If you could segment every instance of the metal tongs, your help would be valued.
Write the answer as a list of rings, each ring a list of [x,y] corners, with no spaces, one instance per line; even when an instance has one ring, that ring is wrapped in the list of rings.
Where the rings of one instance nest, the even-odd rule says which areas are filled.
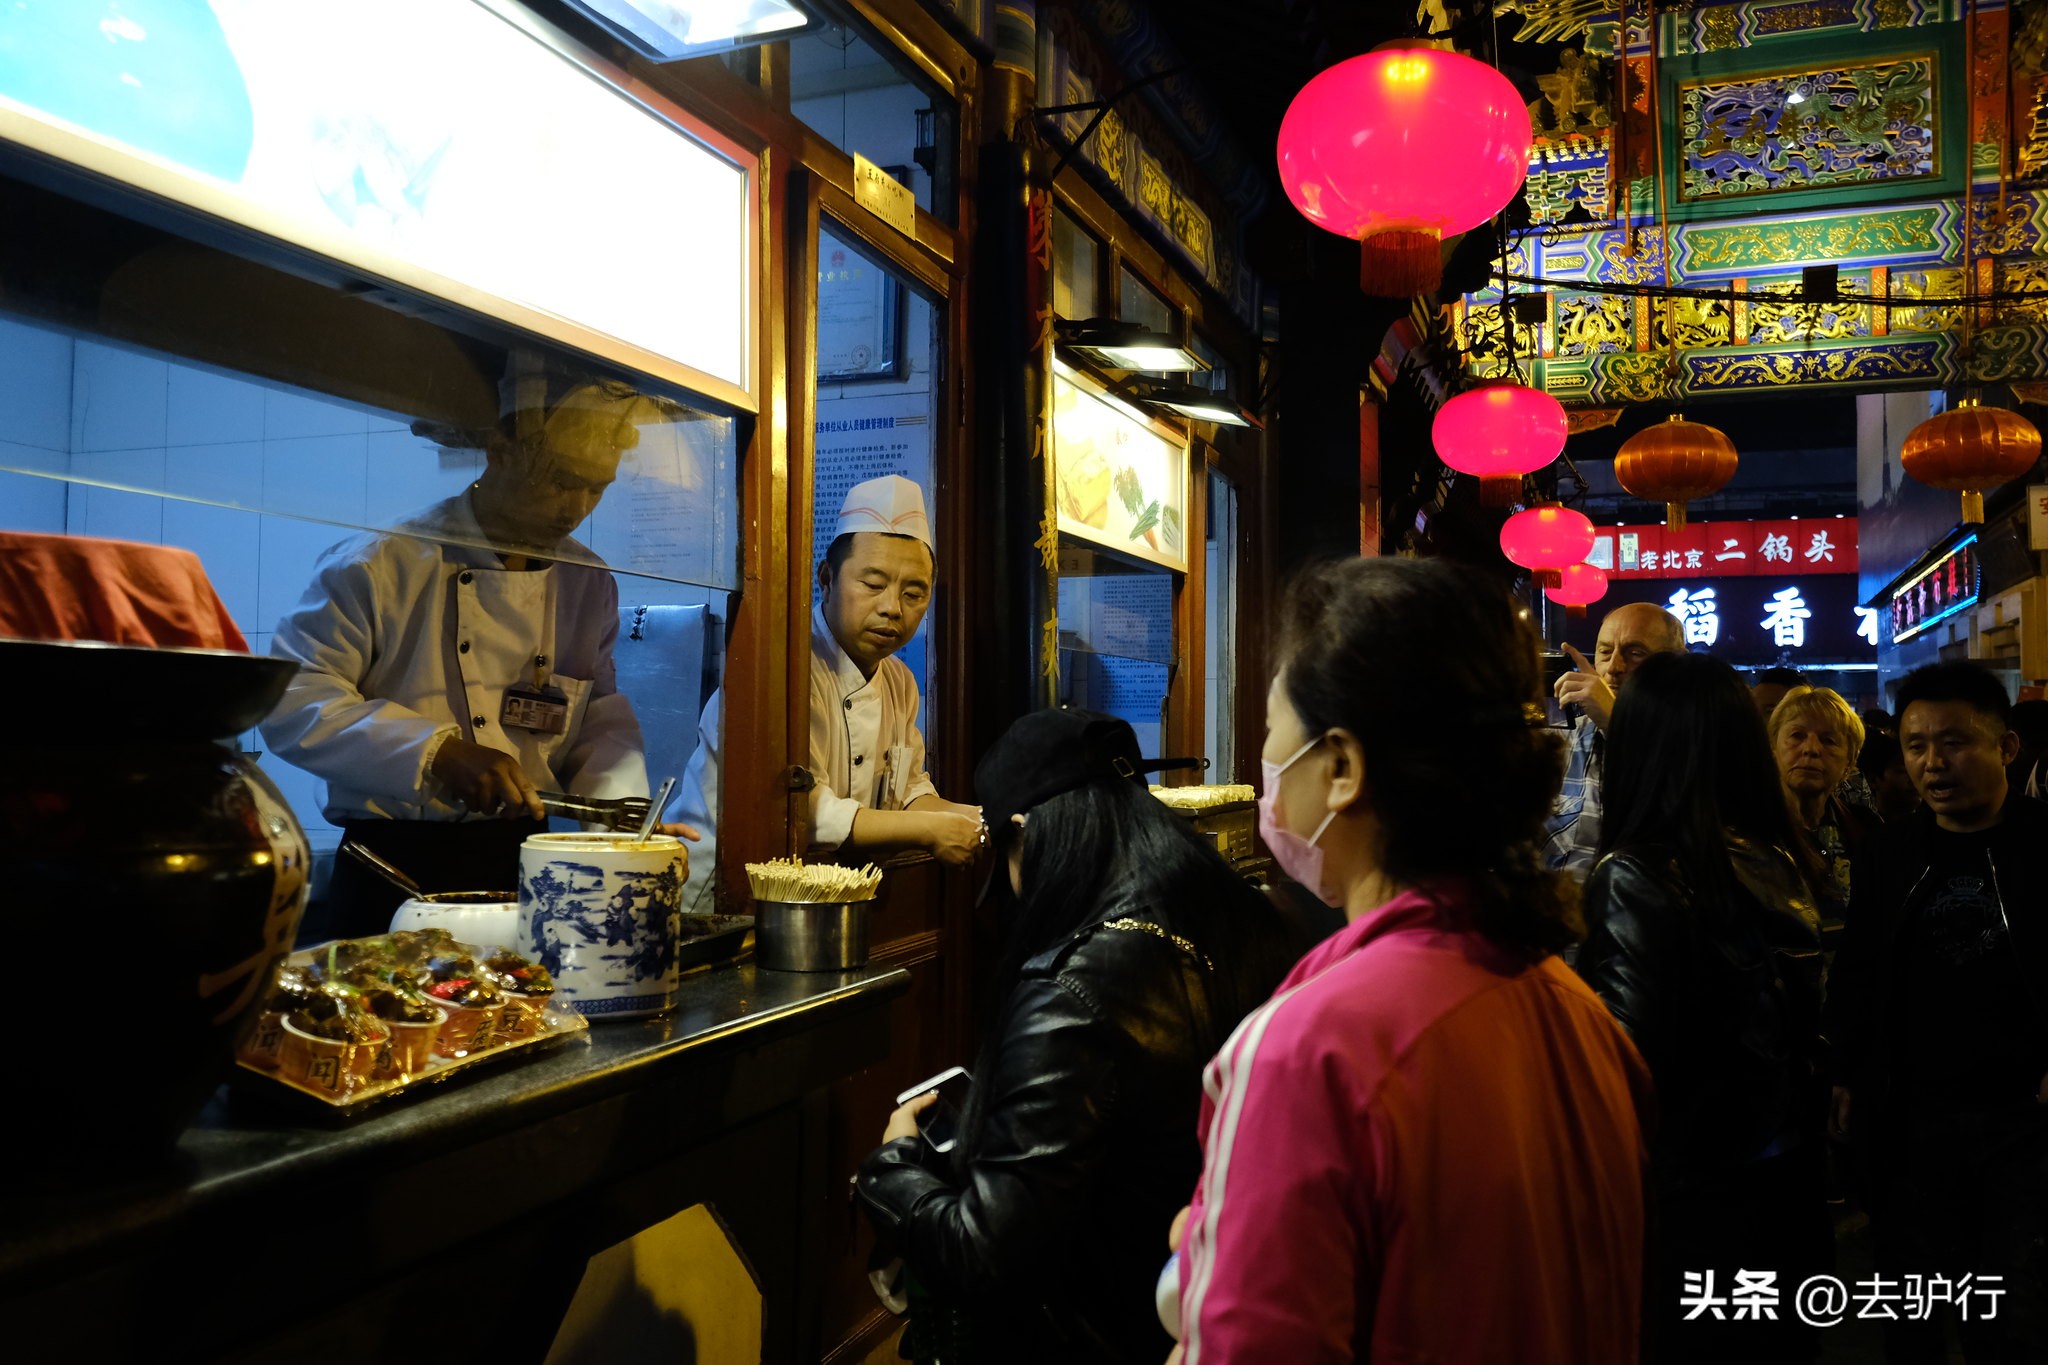
[[[537,794],[545,810],[551,815],[577,820],[587,824],[598,824],[613,832],[636,833],[644,840],[647,831],[658,818],[659,806],[645,797],[621,798],[596,798],[541,791]],[[674,784],[674,778],[669,778],[663,788],[660,800],[665,801]]]
[[[548,814],[599,825],[616,832],[636,832],[650,812],[652,806],[648,798],[595,798],[540,791],[538,797]]]

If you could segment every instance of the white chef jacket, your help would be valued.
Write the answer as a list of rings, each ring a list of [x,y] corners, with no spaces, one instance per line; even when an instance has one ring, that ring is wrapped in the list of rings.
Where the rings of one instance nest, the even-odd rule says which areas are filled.
[[[921,701],[913,674],[896,656],[883,659],[871,679],[864,676],[834,638],[819,606],[814,606],[811,638],[809,767],[817,783],[810,792],[811,854],[827,854],[840,848],[850,835],[858,809],[899,810],[936,791],[926,770],[924,740],[916,721]],[[704,841],[691,847],[683,905],[684,912],[712,912],[719,792],[723,689],[707,703],[700,722],[698,744],[664,820],[688,823],[703,832]]]
[[[386,533],[355,537],[325,551],[304,598],[277,626],[271,653],[300,662],[300,671],[260,730],[274,753],[326,780],[325,816],[335,823],[360,817],[452,821],[470,816],[427,773],[435,752],[453,734],[513,755],[535,786],[595,797],[647,796],[642,736],[628,699],[616,691],[613,651],[618,631],[617,586],[608,571],[584,564],[556,563],[526,571],[507,571],[485,543],[466,490]],[[554,736],[500,725],[504,693],[513,684],[531,684],[541,655],[551,684],[565,692],[570,707],[566,733]],[[564,548],[588,554],[572,539]]]

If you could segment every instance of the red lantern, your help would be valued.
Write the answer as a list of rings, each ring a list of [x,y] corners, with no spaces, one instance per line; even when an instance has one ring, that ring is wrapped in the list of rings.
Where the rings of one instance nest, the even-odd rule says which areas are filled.
[[[1983,492],[2028,473],[2041,455],[2042,439],[2037,427],[2018,414],[2004,409],[1983,407],[1975,393],[1965,397],[1956,408],[1923,421],[1908,434],[1902,446],[1901,461],[1906,473],[1922,483],[1963,493],[1961,521],[1980,525],[1984,519]]]
[[[1605,572],[1589,564],[1581,562],[1566,566],[1561,572],[1560,586],[1545,588],[1545,594],[1552,601],[1566,607],[1570,616],[1583,617],[1589,605],[1604,596],[1608,586],[1608,578]]]
[[[1715,494],[1734,476],[1739,461],[1731,440],[1719,429],[1674,415],[1665,422],[1640,431],[1623,443],[1615,459],[1615,478],[1629,494],[1648,501],[1666,503],[1666,529],[1682,530],[1686,523],[1685,502]]]
[[[1526,177],[1533,136],[1527,109],[1512,83],[1489,65],[1454,52],[1425,46],[1386,47],[1340,63],[1316,75],[1297,93],[1281,123],[1277,152],[1281,182],[1294,205],[1317,226],[1361,241],[1361,286],[1370,294],[1399,297],[1437,289],[1441,279],[1439,241],[1487,222],[1510,201]]]
[[[1584,560],[1594,547],[1594,526],[1583,514],[1556,504],[1533,506],[1509,518],[1501,530],[1500,545],[1508,560],[1531,571],[1536,580],[1547,589],[1561,586],[1563,569]]]
[[[1433,444],[1445,464],[1453,470],[1479,477],[1481,505],[1504,506],[1516,500],[1522,478],[1547,466],[1562,452],[1568,433],[1568,421],[1560,404],[1546,392],[1510,382],[1495,382],[1452,397],[1438,412],[1432,427]]]

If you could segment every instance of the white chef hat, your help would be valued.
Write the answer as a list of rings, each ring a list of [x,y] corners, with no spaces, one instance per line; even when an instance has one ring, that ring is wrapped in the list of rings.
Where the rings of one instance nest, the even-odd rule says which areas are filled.
[[[932,532],[921,487],[910,479],[897,475],[887,475],[860,483],[849,491],[840,510],[835,537],[860,532],[877,532],[912,537],[922,542],[935,553]]]

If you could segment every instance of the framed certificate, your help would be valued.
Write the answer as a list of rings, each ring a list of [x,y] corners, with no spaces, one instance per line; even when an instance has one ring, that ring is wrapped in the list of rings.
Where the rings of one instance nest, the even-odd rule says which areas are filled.
[[[908,359],[902,344],[902,321],[905,310],[904,282],[827,232],[821,232],[817,287],[816,379],[820,385],[903,380],[908,376]]]

